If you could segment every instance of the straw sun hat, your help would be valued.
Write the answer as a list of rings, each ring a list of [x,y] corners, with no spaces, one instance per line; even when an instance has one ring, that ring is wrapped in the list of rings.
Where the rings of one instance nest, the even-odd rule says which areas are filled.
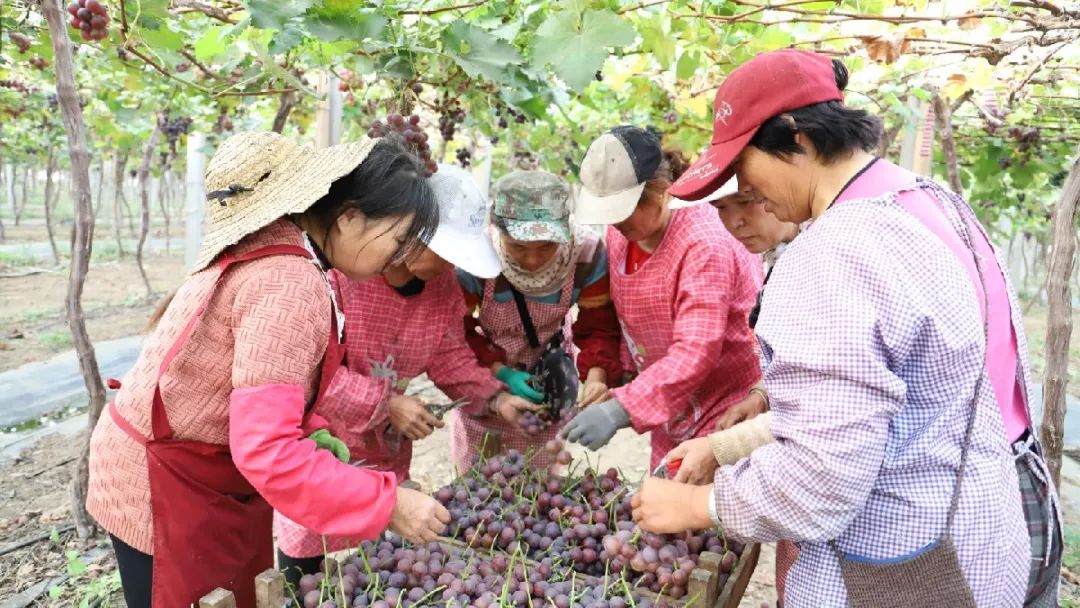
[[[226,248],[284,216],[305,211],[326,194],[334,181],[350,172],[363,162],[378,141],[364,137],[360,141],[321,149],[299,146],[279,134],[272,132],[245,132],[232,136],[223,142],[208,165],[205,178],[209,222],[197,261],[190,272],[196,272],[206,267]]]

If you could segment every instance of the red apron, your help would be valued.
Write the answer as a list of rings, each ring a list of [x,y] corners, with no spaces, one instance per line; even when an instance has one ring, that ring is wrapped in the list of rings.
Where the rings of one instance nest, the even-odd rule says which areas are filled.
[[[235,467],[228,445],[175,439],[160,392],[161,378],[190,335],[216,291],[212,288],[165,356],[160,366],[151,411],[151,437],[144,437],[110,404],[109,413],[118,426],[146,448],[151,496],[153,538],[152,607],[157,608],[186,608],[197,603],[202,596],[218,587],[233,591],[239,608],[255,607],[254,579],[259,573],[273,566],[272,509]],[[317,403],[342,362],[344,351],[338,340],[336,314],[331,314],[331,331],[322,365]],[[232,264],[275,255],[312,256],[305,248],[293,245],[270,245],[236,257],[225,256],[216,264],[220,270],[216,283]]]

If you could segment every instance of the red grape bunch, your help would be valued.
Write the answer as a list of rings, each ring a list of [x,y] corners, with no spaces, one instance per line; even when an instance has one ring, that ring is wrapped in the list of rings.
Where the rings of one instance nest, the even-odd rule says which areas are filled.
[[[424,176],[429,177],[437,171],[437,164],[432,157],[427,133],[420,127],[420,116],[413,114],[406,118],[396,112],[387,116],[384,123],[378,120],[373,121],[367,133],[369,138],[380,138],[391,133],[400,134],[408,150],[422,162],[425,168]]]
[[[108,35],[106,29],[109,22],[109,17],[106,9],[99,0],[78,0],[69,4],[67,9],[71,16],[70,24],[72,28],[80,30],[83,40],[88,41],[92,40],[99,41],[105,39]]]
[[[32,42],[30,38],[17,32],[9,32],[9,39],[17,46],[19,54],[25,53],[30,49]]]
[[[0,80],[0,88],[10,89],[19,93],[28,94],[36,93],[39,90],[35,87],[31,87],[24,83],[13,79],[7,79],[3,80]]]

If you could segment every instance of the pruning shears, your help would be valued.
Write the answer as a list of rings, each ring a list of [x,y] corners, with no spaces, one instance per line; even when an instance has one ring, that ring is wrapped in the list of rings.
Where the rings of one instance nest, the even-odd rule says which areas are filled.
[[[676,475],[682,463],[682,459],[676,459],[667,463],[662,463],[652,472],[652,476],[664,479],[673,479]]]
[[[466,398],[462,398],[448,403],[440,404],[428,404],[428,411],[437,419],[441,421],[448,412],[461,406],[468,404],[471,400]]]

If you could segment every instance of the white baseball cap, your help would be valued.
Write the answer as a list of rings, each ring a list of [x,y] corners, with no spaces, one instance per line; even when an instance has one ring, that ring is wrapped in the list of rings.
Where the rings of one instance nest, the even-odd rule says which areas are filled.
[[[739,189],[737,178],[732,176],[715,191],[698,200],[690,201],[677,198],[672,196],[669,201],[669,209],[676,209],[694,206],[703,203],[710,203],[723,197],[737,193]]]
[[[474,179],[467,171],[455,165],[439,164],[438,169],[427,181],[435,193],[440,213],[440,223],[428,246],[435,253],[455,266],[478,278],[494,278],[501,273],[501,263],[491,239],[489,228],[490,216],[488,203]]]

